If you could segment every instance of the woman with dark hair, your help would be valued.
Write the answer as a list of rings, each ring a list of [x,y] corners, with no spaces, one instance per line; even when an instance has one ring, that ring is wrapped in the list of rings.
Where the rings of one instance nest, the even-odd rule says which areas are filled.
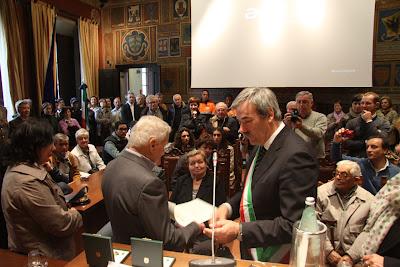
[[[76,119],[72,118],[72,107],[68,106],[64,106],[61,111],[60,116],[62,118],[59,122],[59,125],[60,131],[69,137],[69,147],[73,148],[76,144],[75,135],[76,131],[80,129],[81,127],[79,123]]]
[[[189,129],[193,134],[195,137],[195,139],[198,139],[203,132],[205,131],[205,127],[207,118],[204,114],[200,114],[199,107],[200,101],[198,98],[192,97],[190,98],[189,99],[188,104],[190,109],[190,113],[186,113],[182,115],[180,126],[180,128],[184,127]]]
[[[51,128],[46,122],[33,120],[29,120],[18,127],[12,136],[8,147],[4,152],[3,162],[8,165],[4,178],[1,196],[1,202],[7,227],[9,247],[12,251],[27,254],[30,250],[38,249],[48,257],[58,259],[69,260],[75,256],[74,240],[73,235],[82,226],[82,218],[77,210],[68,208],[61,190],[52,179],[43,166],[49,159],[54,148],[53,141],[53,132]]]
[[[224,130],[222,128],[218,127],[213,130],[212,135],[214,142],[215,148],[218,154],[218,158],[222,157],[226,157],[229,156],[230,165],[229,172],[229,181],[230,189],[234,190],[235,188],[235,184],[234,163],[234,150],[232,146],[228,144],[228,142],[226,138],[226,134]]]
[[[175,135],[175,141],[168,146],[170,147],[166,147],[166,150],[168,155],[176,156],[180,156],[190,151],[194,148],[194,142],[195,142],[193,134],[191,133],[189,129],[185,128],[181,128]]]

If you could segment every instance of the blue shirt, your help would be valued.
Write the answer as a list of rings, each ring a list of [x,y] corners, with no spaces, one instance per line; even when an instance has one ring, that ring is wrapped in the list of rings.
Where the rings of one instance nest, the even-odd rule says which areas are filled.
[[[358,163],[360,167],[363,178],[363,188],[375,195],[380,189],[381,185],[382,177],[387,177],[388,180],[400,172],[400,168],[396,166],[389,162],[389,164],[383,169],[376,172],[376,171],[371,162],[368,158],[363,158],[353,157],[345,155],[342,155],[341,150],[341,144],[339,143],[332,142],[331,157],[333,161],[337,162],[341,160],[350,160]]]

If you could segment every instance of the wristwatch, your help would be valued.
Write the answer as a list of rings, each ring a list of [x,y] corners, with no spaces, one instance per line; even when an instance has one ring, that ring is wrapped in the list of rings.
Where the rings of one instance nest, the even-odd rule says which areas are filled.
[[[243,235],[242,228],[242,224],[240,221],[239,226],[239,232],[236,238],[237,240],[242,241],[243,241]]]

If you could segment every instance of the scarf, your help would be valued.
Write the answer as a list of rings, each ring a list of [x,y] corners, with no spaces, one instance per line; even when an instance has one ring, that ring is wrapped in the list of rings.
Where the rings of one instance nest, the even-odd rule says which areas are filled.
[[[362,247],[363,255],[366,255],[376,253],[387,234],[394,223],[400,217],[400,173],[390,179],[382,189],[376,194],[376,201],[372,202],[371,205],[370,215],[367,221],[367,223],[363,231],[367,232],[368,234],[367,238]]]

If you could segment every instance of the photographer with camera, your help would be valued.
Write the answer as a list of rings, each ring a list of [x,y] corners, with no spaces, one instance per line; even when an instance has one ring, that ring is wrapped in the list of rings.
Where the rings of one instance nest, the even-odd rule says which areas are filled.
[[[296,103],[297,109],[291,108],[291,112],[287,112],[284,116],[284,121],[286,125],[294,129],[295,133],[299,135],[302,139],[311,145],[315,150],[316,157],[320,159],[325,158],[325,154],[324,135],[326,131],[327,127],[327,119],[325,115],[312,110],[313,102],[313,94],[307,91],[302,91],[296,94]]]
[[[331,160],[337,162],[342,160],[350,160],[358,163],[360,166],[363,179],[363,188],[375,195],[386,182],[386,180],[391,178],[400,172],[400,168],[394,165],[386,159],[385,155],[389,147],[388,142],[381,136],[377,135],[369,137],[366,141],[366,148],[367,158],[352,157],[346,155],[342,155],[341,148],[342,143],[352,139],[354,135],[354,131],[344,128],[340,128],[334,135],[331,151]]]

